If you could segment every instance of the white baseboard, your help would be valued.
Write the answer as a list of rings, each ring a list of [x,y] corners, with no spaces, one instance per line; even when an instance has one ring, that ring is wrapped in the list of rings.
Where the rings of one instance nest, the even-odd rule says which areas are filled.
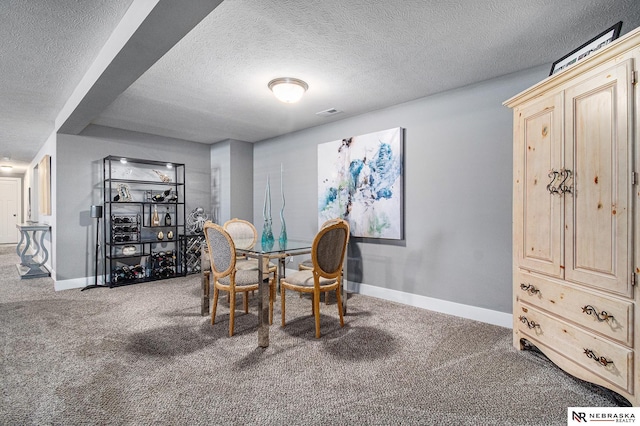
[[[89,285],[93,285],[95,281],[95,276],[85,277],[65,280],[58,280],[54,281],[54,290],[57,291],[68,290],[80,288],[83,288]],[[103,284],[103,277],[98,276],[98,284]]]
[[[360,283],[347,282],[347,291],[378,298],[433,311],[478,321],[508,328],[512,328],[512,314],[482,308],[404,292]],[[84,277],[74,279],[55,281],[54,286],[56,291],[81,288],[94,283],[95,277]],[[297,270],[286,268],[286,274],[289,275],[298,271]],[[98,277],[98,283],[103,284],[103,277]]]
[[[468,305],[428,297],[360,283],[349,282],[347,286],[348,291],[412,306],[469,319],[508,328],[513,328],[512,314],[505,313]]]

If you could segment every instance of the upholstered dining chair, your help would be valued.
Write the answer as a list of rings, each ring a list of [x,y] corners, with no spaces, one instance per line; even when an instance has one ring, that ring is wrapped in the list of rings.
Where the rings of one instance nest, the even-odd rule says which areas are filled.
[[[223,228],[227,231],[233,240],[236,248],[243,249],[250,249],[254,247],[257,241],[258,235],[256,228],[251,222],[242,219],[234,218],[227,221],[223,224]],[[252,258],[247,258],[241,255],[237,257],[236,268],[240,270],[258,270],[258,259]],[[273,273],[273,278],[275,279],[277,275],[277,265],[269,261],[268,267],[269,273]]]
[[[219,291],[229,292],[230,302],[230,313],[229,336],[233,336],[234,332],[235,307],[236,293],[244,293],[244,311],[248,314],[248,300],[246,296],[248,291],[258,290],[261,278],[255,270],[237,270],[236,265],[236,249],[232,238],[222,227],[208,220],[203,229],[207,244],[211,267],[210,277],[213,281],[214,292],[213,297],[213,304],[211,314],[211,324],[215,325],[215,320]],[[269,308],[270,324],[272,323],[273,311],[273,302],[275,291],[275,280],[270,279],[269,286]]]
[[[313,270],[313,262],[311,258],[307,258],[298,264],[298,269],[299,271],[306,270]],[[340,220],[339,218],[333,218],[335,219],[330,219],[326,221],[321,225],[320,229],[321,229],[334,223],[338,223],[336,222]],[[328,304],[328,293],[325,293],[325,304]],[[302,296],[302,293],[299,294]]]
[[[313,268],[313,262],[311,258],[307,258],[298,264],[298,270],[312,270]],[[320,229],[321,229],[334,223],[338,223],[337,222],[342,219],[337,218],[333,218],[326,221],[321,225]]]
[[[280,281],[282,326],[285,327],[285,313],[286,301],[285,296],[286,290],[293,290],[302,293],[310,293],[312,297],[312,311],[315,318],[316,338],[320,338],[320,294],[335,290],[340,322],[340,327],[344,326],[343,312],[341,295],[342,277],[342,268],[349,237],[349,226],[346,221],[339,219],[332,223],[322,227],[315,236],[312,247],[312,256],[313,270],[302,270],[294,273]]]

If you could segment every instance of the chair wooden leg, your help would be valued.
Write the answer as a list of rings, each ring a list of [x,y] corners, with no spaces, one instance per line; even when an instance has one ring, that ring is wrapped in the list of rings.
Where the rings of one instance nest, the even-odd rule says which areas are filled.
[[[229,337],[233,336],[234,332],[234,328],[235,308],[235,298],[236,294],[234,291],[230,291],[230,296],[229,294],[230,300],[230,316],[229,333]]]
[[[336,289],[336,297],[339,314],[340,322],[341,327],[344,327],[343,308],[342,304],[340,286]]]
[[[281,295],[281,326],[284,327],[285,325],[285,288],[282,284],[280,287]]]
[[[217,287],[214,287],[213,299],[213,303],[211,315],[211,324],[214,325],[215,321],[216,312],[219,294],[219,291]]]
[[[316,338],[320,338],[320,292],[316,290],[313,294],[314,318],[315,316]]]

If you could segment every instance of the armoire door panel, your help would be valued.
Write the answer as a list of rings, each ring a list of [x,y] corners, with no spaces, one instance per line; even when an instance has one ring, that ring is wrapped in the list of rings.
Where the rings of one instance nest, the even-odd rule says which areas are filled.
[[[629,98],[628,69],[631,63],[624,63],[589,78],[565,91],[565,111],[566,129],[565,167],[572,171],[571,192],[565,195],[566,248],[565,279],[624,295],[630,295],[630,258],[628,237],[630,229],[630,218],[628,202],[630,185],[627,102]]]
[[[549,177],[550,171],[562,167],[562,131],[561,116],[562,96],[557,95],[535,102],[516,111],[517,117],[519,142],[515,154],[519,157],[515,164],[522,164],[521,168],[515,169],[514,209],[515,217],[523,218],[521,223],[514,222],[514,232],[518,253],[518,263],[520,267],[558,277],[562,275],[561,263],[562,255],[562,204],[560,195],[549,192],[548,186],[552,178]]]

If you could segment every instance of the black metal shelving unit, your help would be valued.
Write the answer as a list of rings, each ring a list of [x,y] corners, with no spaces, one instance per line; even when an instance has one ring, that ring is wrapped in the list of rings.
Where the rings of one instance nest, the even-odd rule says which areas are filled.
[[[103,184],[105,252],[104,259],[105,281],[111,287],[183,276],[187,273],[186,263],[185,192],[185,165],[179,163],[138,159],[111,155],[103,158]],[[157,227],[152,224],[152,217],[156,210],[161,221]],[[165,217],[168,213],[171,223],[165,223]]]

